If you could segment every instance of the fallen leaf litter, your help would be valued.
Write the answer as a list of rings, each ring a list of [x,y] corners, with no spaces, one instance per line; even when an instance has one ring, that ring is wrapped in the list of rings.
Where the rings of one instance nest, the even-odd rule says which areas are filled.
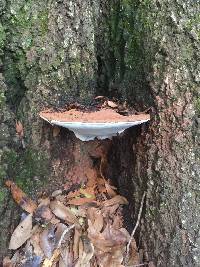
[[[115,267],[132,266],[140,264],[138,250],[134,238],[130,239],[131,237],[127,230],[123,226],[123,217],[122,212],[123,206],[128,204],[126,198],[117,194],[116,189],[107,181],[101,177],[89,182],[89,185],[67,194],[60,190],[48,197],[39,199],[37,203],[33,201],[13,182],[7,180],[6,184],[11,190],[12,195],[14,199],[21,207],[26,212],[26,216],[15,229],[11,237],[9,248],[15,251],[12,258],[5,257],[5,261],[10,261],[12,266],[37,266],[50,267],[54,266],[95,267]],[[127,243],[129,246],[129,255],[126,254]]]

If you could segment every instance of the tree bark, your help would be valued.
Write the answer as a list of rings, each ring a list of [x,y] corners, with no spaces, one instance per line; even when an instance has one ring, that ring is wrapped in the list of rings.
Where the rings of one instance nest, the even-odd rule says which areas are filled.
[[[101,94],[126,100],[139,111],[152,106],[152,120],[148,127],[139,127],[135,130],[131,130],[119,139],[115,139],[110,158],[111,176],[115,177],[119,187],[132,202],[132,215],[136,220],[143,191],[147,191],[146,201],[141,228],[137,234],[139,246],[147,251],[149,259],[154,261],[156,266],[200,266],[200,240],[199,231],[200,219],[198,215],[200,211],[199,198],[199,154],[198,150],[200,130],[199,57],[199,2],[178,0],[154,1],[101,0],[69,1],[65,0],[53,1],[24,0],[8,1],[2,0],[0,4],[0,83],[1,130],[0,145],[0,181],[2,186],[5,178],[12,178],[35,198],[40,188],[51,191],[66,182],[75,165],[75,154],[87,155],[90,151],[74,138],[73,134],[63,129],[57,138],[52,137],[52,129],[39,119],[38,112],[43,108],[49,106],[58,106],[77,101],[88,104],[94,95]],[[0,191],[1,213],[0,255],[5,255],[9,237],[19,215],[6,190],[3,186]],[[15,120],[20,120],[24,126],[26,149],[22,148],[19,138],[15,135]]]

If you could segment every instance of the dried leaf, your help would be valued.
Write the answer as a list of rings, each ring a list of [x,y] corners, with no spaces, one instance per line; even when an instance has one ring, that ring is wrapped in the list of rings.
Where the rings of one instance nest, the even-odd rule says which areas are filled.
[[[111,216],[111,217],[115,216],[115,214],[119,208],[119,204],[116,204],[116,205],[105,207],[102,208],[102,213],[105,218]]]
[[[130,250],[129,252],[127,266],[129,266],[136,265],[140,263],[139,255],[135,239],[133,238],[130,245]]]
[[[56,249],[53,254],[51,258],[49,259],[45,259],[42,265],[42,267],[51,267],[54,263],[58,262],[60,254],[60,250],[58,249]]]
[[[90,266],[90,261],[92,258],[94,254],[94,247],[92,243],[90,241],[87,236],[82,236],[81,239],[82,239],[83,249],[81,257],[79,255],[79,259],[75,266],[76,267],[86,267]]]
[[[46,256],[49,260],[52,257],[53,253],[54,250],[56,246],[55,243],[55,226],[51,226],[43,231],[40,236],[40,246],[42,250],[44,252],[45,258]]]
[[[88,203],[92,203],[92,202],[96,203],[97,202],[93,199],[89,198],[75,198],[70,200],[66,203],[69,205],[71,205],[80,206]]]
[[[76,191],[70,192],[68,193],[67,198],[68,199],[79,197],[81,194],[79,190],[74,190]]]
[[[40,220],[45,222],[49,222],[53,217],[54,216],[49,207],[45,205],[39,205],[35,212],[35,216],[36,220]]]
[[[59,223],[60,223],[60,221],[58,218],[57,219],[55,215],[54,215],[50,222],[51,224],[56,225]]]
[[[84,206],[80,207],[82,206],[77,207],[79,206],[75,207],[70,207],[70,209],[74,215],[78,217],[82,217],[85,218],[86,216],[86,210]]]
[[[11,259],[9,257],[5,257],[3,260],[3,267],[13,267],[13,265]]]
[[[20,257],[20,255],[19,250],[16,250],[16,251],[12,257],[11,260],[13,265],[16,266],[17,264],[17,262]]]
[[[112,108],[117,108],[119,106],[117,104],[112,101],[107,101],[107,105]]]
[[[62,190],[58,189],[60,190],[55,190],[52,194],[51,193],[52,197],[54,197],[58,196],[62,194]]]
[[[26,261],[23,265],[23,267],[39,267],[42,261],[42,257],[38,256],[34,256],[32,257]]]
[[[7,187],[9,187],[11,191],[12,195],[13,198],[18,205],[24,210],[31,214],[35,211],[37,207],[36,203],[27,196],[15,183],[9,180],[8,179],[5,183]]]
[[[88,209],[88,218],[91,222],[93,226],[93,227],[96,231],[98,234],[102,229],[104,224],[103,217],[101,212],[102,211],[96,208],[92,207]]]
[[[82,189],[82,188],[79,190],[81,194],[87,198],[92,199],[96,198],[95,197],[95,194],[94,187],[87,187],[86,189]]]
[[[103,202],[103,205],[106,207],[118,204],[121,205],[127,205],[128,203],[127,199],[125,197],[118,195],[117,195],[111,199],[107,200]]]
[[[73,246],[74,260],[76,260],[79,256],[79,248],[80,236],[81,236],[80,232],[76,229],[75,230],[73,242]]]
[[[107,193],[109,196],[109,197],[113,197],[117,195],[117,193],[113,190],[117,190],[116,189],[113,185],[112,187],[108,182],[105,182],[105,186]]]
[[[122,228],[123,224],[123,217],[121,215],[117,214],[116,214],[113,219],[113,226],[115,229],[119,229]]]
[[[58,136],[60,132],[60,127],[54,126],[53,129],[53,136],[54,138]]]
[[[38,201],[40,207],[42,205],[49,206],[50,202],[50,200],[47,196],[46,198],[40,198]]]
[[[50,207],[51,209],[54,214],[60,219],[67,221],[69,223],[79,225],[78,220],[75,215],[71,212],[71,210],[62,203],[60,201],[56,200],[52,201],[51,200]]]
[[[107,225],[106,227],[102,233],[102,235],[103,235],[105,239],[114,240],[112,241],[116,243],[115,244],[119,245],[123,244],[127,244],[126,243],[129,239],[129,237],[127,237],[127,233],[125,233],[119,229],[115,229],[112,225],[108,224]]]
[[[35,255],[43,257],[44,255],[44,254],[40,246],[40,233],[39,231],[37,232],[31,236],[30,241],[31,245],[33,246],[33,250]]]
[[[127,238],[121,231],[113,229],[114,228],[110,225],[107,225],[103,232],[102,233],[98,233],[94,227],[90,220],[88,220],[88,236],[96,248],[104,252],[110,252],[111,248],[112,248],[124,245],[124,247],[127,241]]]
[[[62,195],[59,195],[54,198],[62,203],[65,203],[66,201],[66,196]]]
[[[69,192],[67,196],[67,199],[75,198],[83,196],[84,197],[90,199],[95,199],[95,193],[94,188],[96,187],[92,186],[94,187],[87,187],[86,189],[80,188],[80,189],[73,192]]]
[[[16,121],[16,131],[19,137],[22,138],[24,137],[24,132],[22,123],[20,121]]]
[[[10,243],[9,245],[9,249],[11,249],[15,250],[19,248],[21,246],[30,238],[32,229],[32,216],[30,213],[17,227],[14,231],[11,237]]]
[[[56,248],[60,248],[61,245],[64,239],[65,240],[67,237],[69,240],[70,236],[70,233],[69,233],[71,229],[73,229],[75,225],[72,225],[68,227],[64,224],[60,223],[57,226],[57,228],[55,234],[55,238]]]
[[[123,250],[125,250],[121,247],[119,247],[111,250],[110,251],[110,252],[103,253],[100,251],[99,250],[96,254],[98,265],[101,267],[107,267],[105,266],[114,267],[125,267],[122,265],[121,264],[123,260]]]
[[[74,265],[73,262],[73,252],[70,248],[70,246],[68,246],[66,247],[61,249],[61,256],[59,262],[59,267],[72,267]]]

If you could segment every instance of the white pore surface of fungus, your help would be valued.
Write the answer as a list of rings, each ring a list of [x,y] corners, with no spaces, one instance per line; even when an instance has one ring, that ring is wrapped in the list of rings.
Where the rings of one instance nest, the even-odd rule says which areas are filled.
[[[103,123],[97,122],[65,122],[57,120],[53,120],[49,121],[49,120],[42,116],[39,116],[43,119],[54,125],[60,126],[68,129],[74,132],[75,136],[81,140],[84,141],[94,140],[95,138],[100,139],[104,139],[108,138],[111,139],[113,135],[114,136],[123,132],[128,128],[137,125],[147,122],[150,119],[142,120],[125,122],[121,121],[117,122],[107,122]]]

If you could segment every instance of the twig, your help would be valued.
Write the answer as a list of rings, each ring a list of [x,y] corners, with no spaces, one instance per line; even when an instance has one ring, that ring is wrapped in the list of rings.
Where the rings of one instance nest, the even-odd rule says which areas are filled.
[[[145,195],[146,197],[146,192],[144,192],[142,198],[139,211],[137,221],[135,226],[131,234],[129,242],[128,241],[126,252],[125,263],[129,262],[128,261],[129,254],[130,248],[131,243],[133,238],[138,226],[139,226],[139,224],[141,216],[144,203]]]

